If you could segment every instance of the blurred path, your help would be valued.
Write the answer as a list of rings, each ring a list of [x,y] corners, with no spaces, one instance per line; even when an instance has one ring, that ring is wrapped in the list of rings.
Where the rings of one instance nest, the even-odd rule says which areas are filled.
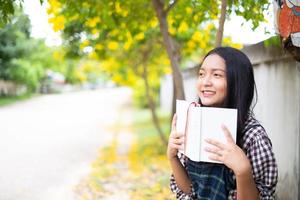
[[[72,93],[56,95],[48,95],[32,99],[28,101],[15,104],[11,106],[0,108],[0,200],[72,200],[72,187],[79,181],[81,177],[86,175],[90,170],[89,165],[94,160],[97,155],[97,150],[102,146],[108,145],[114,135],[105,132],[103,126],[114,122],[118,117],[118,110],[130,102],[131,93],[129,89],[123,88],[116,88]]]

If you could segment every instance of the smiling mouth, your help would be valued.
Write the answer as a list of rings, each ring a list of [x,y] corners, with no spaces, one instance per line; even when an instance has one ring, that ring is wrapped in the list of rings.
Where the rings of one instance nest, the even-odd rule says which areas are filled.
[[[215,94],[217,92],[205,90],[203,91],[202,92],[203,96],[205,97],[209,97]]]

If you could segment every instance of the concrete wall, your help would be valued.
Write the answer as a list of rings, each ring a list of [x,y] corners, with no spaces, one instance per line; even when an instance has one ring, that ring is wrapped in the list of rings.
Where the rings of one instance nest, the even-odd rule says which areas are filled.
[[[255,76],[258,92],[258,102],[255,111],[257,117],[265,127],[273,143],[275,155],[277,159],[279,171],[279,180],[277,188],[277,193],[278,199],[300,199],[299,188],[299,168],[300,116],[300,63],[292,59],[289,55],[284,53],[280,48],[265,48],[262,43],[260,43],[244,49],[244,52],[248,55],[254,66]]]
[[[278,163],[279,173],[279,180],[276,193],[277,199],[284,200],[291,200],[300,199],[300,188],[299,171],[300,159],[299,161],[300,150],[299,146],[300,140],[300,63],[295,61],[278,47],[264,47],[263,43],[259,43],[242,49],[249,57],[254,67],[255,78],[258,92],[258,101],[255,110],[256,118],[261,121],[272,141],[275,154]],[[189,77],[189,80],[185,80],[185,91],[189,100],[192,100],[191,96],[195,96],[195,76],[191,75],[192,70],[188,70],[186,73],[190,74],[183,77]],[[161,93],[162,106],[171,104],[171,97],[168,93],[172,89],[166,89],[163,85]],[[167,84],[172,84],[170,76],[168,80],[163,81],[171,81]],[[171,107],[164,107],[169,110]]]

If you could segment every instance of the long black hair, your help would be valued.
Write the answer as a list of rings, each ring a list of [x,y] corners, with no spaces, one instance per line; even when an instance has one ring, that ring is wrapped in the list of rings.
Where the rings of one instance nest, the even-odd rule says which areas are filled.
[[[241,148],[244,143],[242,139],[244,135],[243,131],[245,127],[245,123],[249,115],[253,115],[253,109],[257,101],[257,91],[255,82],[254,78],[253,67],[248,57],[241,51],[231,47],[218,47],[208,52],[203,60],[208,56],[214,54],[218,55],[224,59],[226,67],[227,85],[227,96],[225,100],[224,107],[227,108],[234,108],[238,110],[237,125],[237,143]],[[255,93],[255,100],[253,104],[252,103],[254,96]],[[199,102],[201,103],[200,97]]]

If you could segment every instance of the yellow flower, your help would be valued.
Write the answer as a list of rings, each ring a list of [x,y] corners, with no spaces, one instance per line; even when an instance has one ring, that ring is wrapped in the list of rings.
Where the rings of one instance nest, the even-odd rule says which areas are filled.
[[[74,21],[78,19],[79,18],[79,14],[78,13],[70,17],[70,21]]]
[[[207,45],[205,41],[203,40],[202,39],[199,43],[200,48],[202,49],[206,49]]]
[[[126,32],[127,40],[124,45],[125,46],[123,46],[125,50],[128,50],[131,46],[133,42],[133,40],[130,32],[128,30],[127,34]]]
[[[47,9],[47,13],[49,14],[53,13],[53,14],[57,13],[60,9],[61,7],[61,3],[59,1],[55,0],[48,0],[49,8]]]
[[[82,72],[83,71],[78,70],[75,72],[75,76],[79,79],[80,82],[85,82],[87,79],[86,75]]]
[[[93,17],[95,18],[88,19],[85,23],[85,25],[91,28],[94,28],[97,24],[101,22],[101,19],[98,17]]]
[[[108,48],[111,50],[116,50],[119,46],[119,44],[115,41],[110,41],[108,44]]]
[[[101,44],[96,44],[95,47],[96,50],[100,50],[104,49],[104,46]]]
[[[176,29],[174,27],[170,26],[169,28],[169,32],[171,35],[175,35],[176,33]]]
[[[96,59],[94,60],[98,59],[98,56],[96,52],[95,51],[91,51],[93,52],[89,53],[88,57],[91,59]]]
[[[187,14],[191,14],[192,12],[192,8],[190,7],[188,7],[185,9]]]
[[[86,2],[85,2],[81,5],[85,8],[90,8],[90,4]]]
[[[54,51],[53,54],[53,58],[58,61],[62,61],[63,59],[63,54],[62,53],[58,51]]]
[[[136,35],[135,34],[135,39],[139,41],[144,39],[145,37],[144,33],[142,32],[140,33]]]
[[[94,37],[98,37],[99,35],[99,30],[95,28],[94,29],[93,28],[91,32]]]
[[[196,42],[200,42],[202,39],[202,33],[201,35],[200,31],[195,31],[193,35],[192,36],[192,40]]]
[[[116,2],[115,7],[116,13],[118,13],[118,14],[122,12],[122,10],[120,6],[120,3],[118,2]]]
[[[126,23],[122,22],[121,24],[121,28],[126,28]]]
[[[89,46],[90,43],[89,40],[84,40],[80,45],[80,49],[84,49],[85,47]]]
[[[199,17],[198,15],[194,15],[193,17],[194,21],[198,21]]]
[[[170,26],[176,21],[171,17],[167,19],[168,23],[169,27]]]
[[[188,41],[187,45],[189,49],[193,49],[197,46],[196,45],[191,39],[190,41]]]
[[[182,21],[184,22],[181,22],[179,27],[178,30],[179,33],[183,33],[187,31],[188,30],[188,26],[186,22]]]
[[[122,79],[121,75],[116,73],[116,74],[113,75],[112,80],[116,83],[122,83],[123,77]]]
[[[64,16],[59,16],[55,17],[49,18],[48,22],[53,24],[53,30],[56,32],[62,30],[63,28],[64,30],[65,20]]]
[[[150,21],[150,26],[153,28],[157,26],[158,24],[158,20],[155,18]]]
[[[115,35],[119,34],[119,30],[117,29],[115,29],[111,31],[109,35],[112,36],[117,36]]]
[[[129,12],[127,11],[129,10],[122,10],[121,14],[123,17],[127,17]]]

